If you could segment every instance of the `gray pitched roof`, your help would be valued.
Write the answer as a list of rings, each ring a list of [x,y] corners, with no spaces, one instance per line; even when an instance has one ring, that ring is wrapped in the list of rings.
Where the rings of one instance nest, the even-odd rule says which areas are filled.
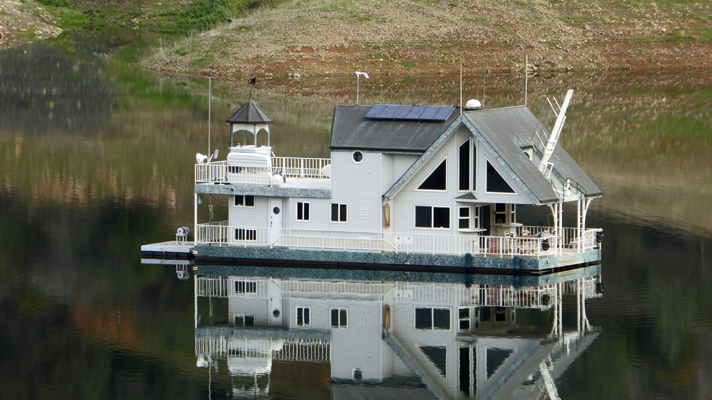
[[[505,108],[464,112],[465,117],[485,139],[493,149],[542,203],[556,200],[556,196],[550,184],[537,167],[524,153],[522,148],[530,145],[530,139],[535,130],[548,132],[526,106],[517,106]],[[598,196],[603,195],[601,191],[571,158],[561,146],[557,145],[555,150],[550,160],[554,165],[554,171],[560,175],[563,179],[570,178],[581,186],[588,196]]]
[[[259,106],[250,99],[237,110],[226,122],[230,124],[271,124],[273,121]]]
[[[375,120],[364,118],[371,106],[335,106],[329,145],[330,149],[353,149],[387,151],[401,151],[424,152],[453,122],[460,115],[458,110],[452,113],[447,121],[442,122],[432,121]]]

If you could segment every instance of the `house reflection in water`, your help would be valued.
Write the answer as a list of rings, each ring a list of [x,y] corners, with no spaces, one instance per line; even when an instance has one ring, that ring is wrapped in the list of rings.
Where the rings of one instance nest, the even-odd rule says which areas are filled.
[[[205,275],[202,266],[195,276],[195,348],[198,367],[217,367],[217,360],[225,360],[233,382],[233,396],[268,396],[272,361],[330,363],[332,398],[391,398],[403,395],[413,398],[558,398],[554,381],[598,335],[586,317],[586,300],[601,296],[600,265],[563,273],[534,277],[470,276],[467,283],[286,279],[250,276]],[[212,324],[202,323],[209,317],[200,313],[227,310],[227,318],[218,316],[223,322]],[[576,318],[567,318],[567,327],[563,323],[562,299],[576,303],[567,309],[567,317],[575,312]]]

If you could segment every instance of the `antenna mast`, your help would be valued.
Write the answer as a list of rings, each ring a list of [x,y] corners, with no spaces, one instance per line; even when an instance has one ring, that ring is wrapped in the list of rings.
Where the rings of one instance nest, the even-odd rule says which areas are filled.
[[[210,132],[211,124],[211,120],[210,122],[211,116],[211,73],[208,73],[209,79],[209,105],[208,126],[208,131],[209,135],[208,146],[208,151],[207,155],[211,153],[211,130]]]
[[[462,115],[463,99],[463,72],[462,63],[462,59],[461,57],[460,70],[460,115]]]
[[[527,106],[528,92],[528,55],[526,55],[525,70],[525,107]]]

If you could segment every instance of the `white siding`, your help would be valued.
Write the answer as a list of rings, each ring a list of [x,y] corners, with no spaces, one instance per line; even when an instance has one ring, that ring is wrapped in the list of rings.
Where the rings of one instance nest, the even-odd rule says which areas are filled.
[[[382,194],[388,191],[392,186],[410,167],[419,157],[419,155],[386,154],[385,154],[382,154],[382,175],[381,180],[382,184],[381,188]]]
[[[235,196],[231,195],[229,198],[229,217],[230,225],[235,226],[242,226],[260,228],[266,228],[268,225],[268,198],[255,196],[255,207],[236,207],[234,204]]]
[[[348,204],[348,223],[330,223],[330,230],[347,230],[353,232],[380,232],[382,224],[381,199],[382,194],[380,181],[382,153],[363,152],[364,157],[361,163],[355,163],[352,159],[352,152],[332,152],[332,197],[328,208],[324,211],[330,221],[330,203],[343,203]],[[362,218],[361,211],[365,210],[366,218]]]

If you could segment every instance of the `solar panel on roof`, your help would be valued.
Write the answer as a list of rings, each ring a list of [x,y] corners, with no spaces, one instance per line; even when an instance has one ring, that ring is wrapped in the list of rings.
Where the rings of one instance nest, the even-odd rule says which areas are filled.
[[[368,112],[365,117],[368,118],[377,118],[378,116],[386,107],[385,105],[375,105],[371,107],[371,108]]]
[[[387,105],[374,105],[367,113],[365,117],[370,119],[383,120],[439,121],[445,121],[449,118],[455,107],[437,107],[431,106],[425,107],[421,106]]]
[[[447,120],[452,113],[454,109],[454,107],[440,107],[440,108],[436,113],[433,118],[433,120],[442,121],[443,121]]]
[[[413,106],[398,106],[398,109],[392,118],[395,119],[404,119],[408,113],[412,110]]]
[[[439,108],[439,107],[428,106],[421,115],[420,119],[428,120],[432,119],[432,118],[437,112]]]
[[[397,110],[398,110],[399,106],[389,105],[387,106],[386,106],[384,110],[378,117],[378,119],[392,119],[393,116]]]

